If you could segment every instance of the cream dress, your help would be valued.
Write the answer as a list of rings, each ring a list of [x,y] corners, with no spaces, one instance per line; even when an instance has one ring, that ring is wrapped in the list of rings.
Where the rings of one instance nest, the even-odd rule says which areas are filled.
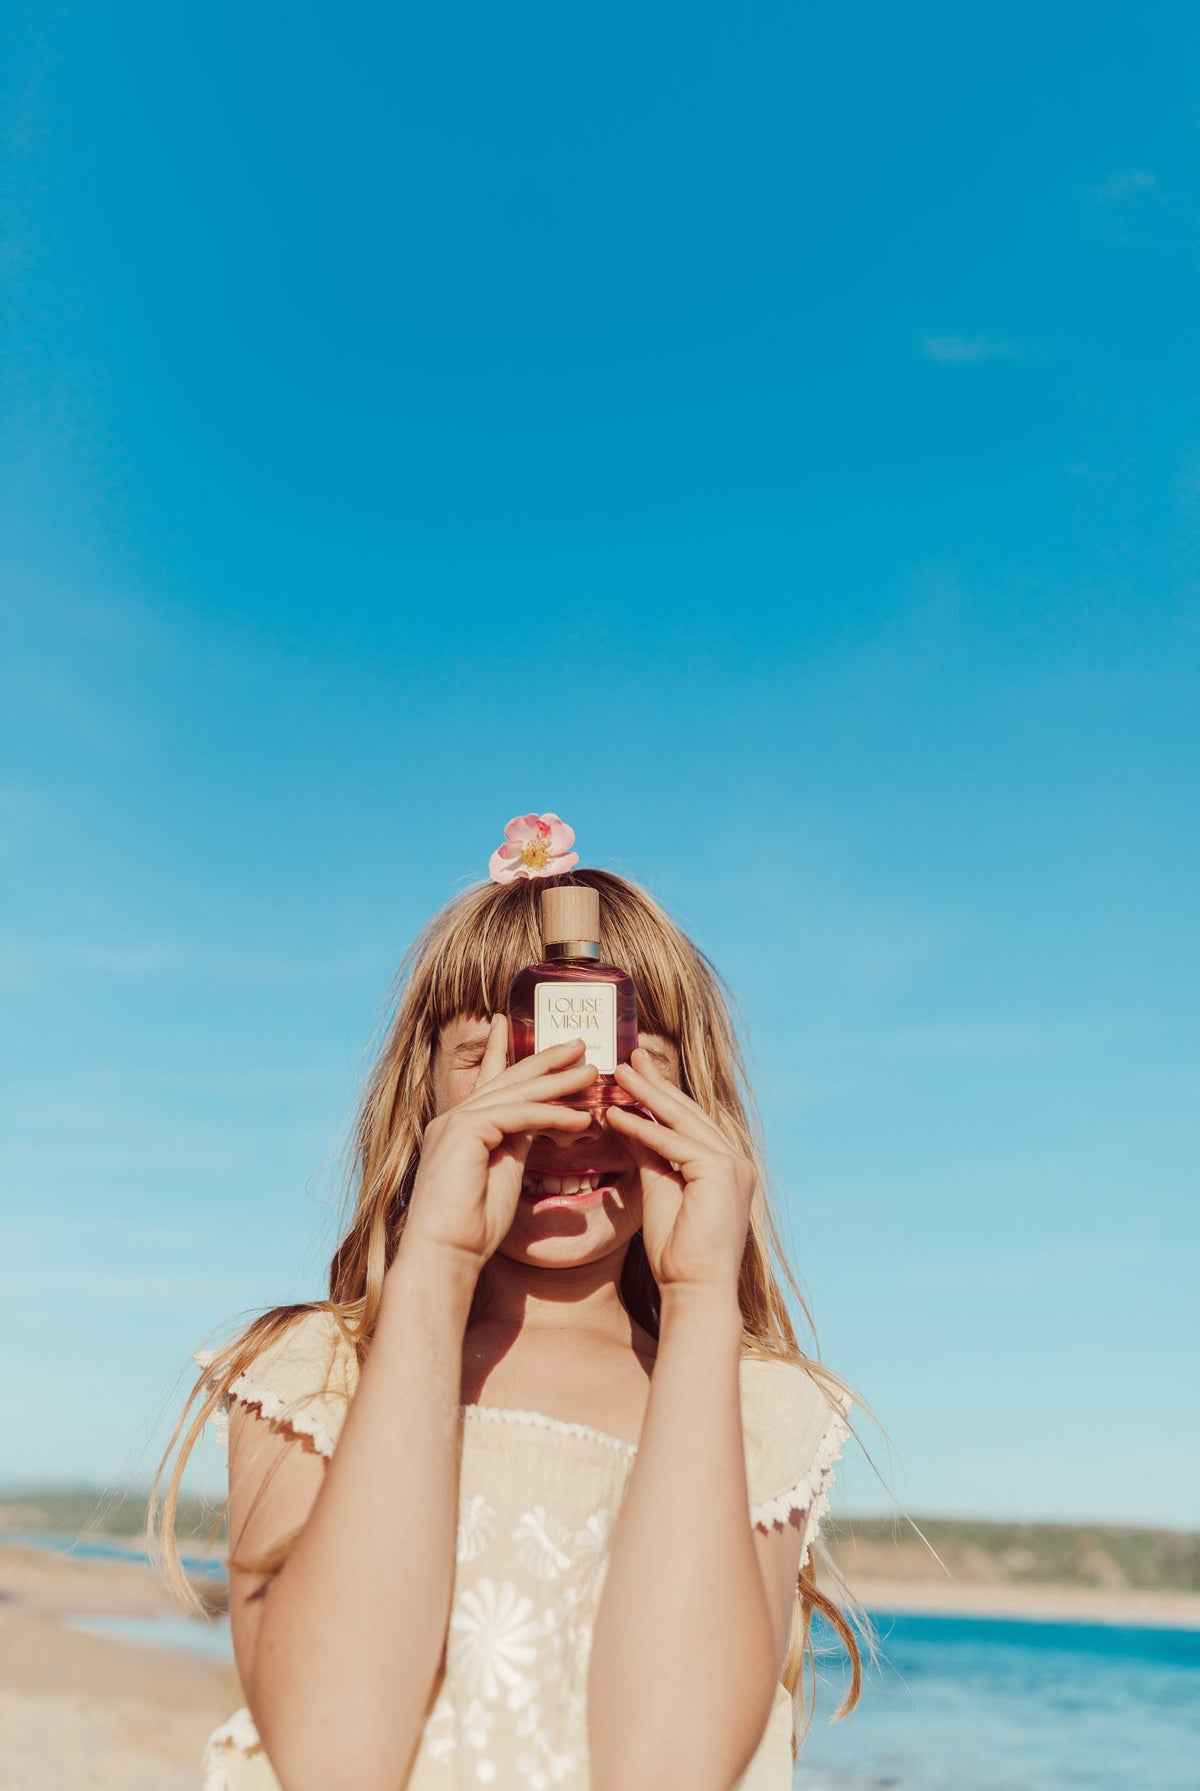
[[[614,1524],[636,1459],[636,1447],[592,1428],[527,1411],[472,1405],[463,1407],[456,1564],[446,1649],[406,1791],[585,1791],[588,1785],[586,1695],[589,1650]],[[847,1428],[847,1411],[831,1405],[813,1378],[799,1365],[742,1357],[741,1394],[751,1522],[764,1531],[795,1516],[802,1522],[807,1560]],[[328,1312],[307,1313],[235,1381],[216,1424],[225,1442],[230,1400],[237,1399],[331,1457],[357,1381],[357,1361]],[[205,1791],[278,1791],[278,1783],[245,1707],[212,1734],[204,1752]],[[792,1713],[788,1693],[779,1685],[761,1744],[734,1791],[788,1791],[792,1778]]]

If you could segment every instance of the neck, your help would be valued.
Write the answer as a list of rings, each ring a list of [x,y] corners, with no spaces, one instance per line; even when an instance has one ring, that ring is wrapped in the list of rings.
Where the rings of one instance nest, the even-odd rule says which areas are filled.
[[[625,1253],[622,1248],[597,1261],[570,1267],[541,1266],[513,1260],[497,1253],[489,1260],[480,1278],[480,1316],[486,1323],[507,1325],[526,1330],[574,1330],[602,1332],[628,1338],[632,1322],[620,1299],[619,1282]]]

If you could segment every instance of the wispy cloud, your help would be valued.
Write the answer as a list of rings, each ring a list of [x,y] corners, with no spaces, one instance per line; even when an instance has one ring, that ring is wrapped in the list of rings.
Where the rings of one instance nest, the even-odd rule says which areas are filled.
[[[1169,182],[1165,186],[1153,172],[1145,169],[1124,170],[1080,189],[1079,201],[1081,224],[1091,239],[1108,247],[1159,252],[1191,253],[1194,236],[1194,221],[1184,195]]]
[[[797,1107],[810,1109],[858,1094],[862,1086],[861,1078],[854,1076],[839,1077],[802,1074],[769,1081],[761,1088],[763,1105],[770,1108]]]
[[[54,1080],[44,1115],[39,1113],[37,1103],[45,1082],[31,1075],[24,1084],[17,1079],[0,1099],[0,1118],[8,1111],[26,1118],[51,1119],[65,1098],[75,1107],[90,1099],[100,1111],[117,1095],[165,1091],[205,1097],[340,1090],[347,1071],[334,1063],[285,1065],[195,1066],[156,1067],[107,1061],[81,1064],[61,1072]]]
[[[178,953],[168,943],[150,940],[142,942],[62,942],[57,944],[9,942],[0,942],[0,987],[17,988],[42,980],[46,975],[80,973],[122,978],[139,978],[157,975],[173,967],[178,961]]]
[[[26,1266],[18,1273],[0,1276],[0,1293],[5,1299],[28,1298],[35,1294],[51,1298],[67,1297],[99,1303],[107,1301],[168,1302],[199,1296],[211,1300],[215,1308],[240,1292],[226,1270],[215,1269],[210,1274],[184,1274],[149,1271],[110,1273],[93,1267],[37,1269]]]
[[[182,1250],[193,1260],[209,1255],[215,1263],[226,1251],[225,1241],[200,1225],[190,1228],[176,1215],[157,1221],[131,1219],[110,1210],[95,1216],[73,1210],[67,1215],[60,1208],[49,1214],[38,1210],[32,1190],[22,1190],[11,1214],[0,1215],[0,1260],[10,1263],[23,1257],[30,1260],[63,1256],[65,1235],[72,1247],[79,1247],[94,1268],[98,1253],[108,1249],[136,1257],[140,1265],[160,1260],[167,1264]]]
[[[1014,1292],[1048,1284],[1064,1287],[1081,1277],[1121,1279],[1135,1273],[1147,1274],[1160,1259],[1161,1251],[1148,1244],[1125,1241],[1106,1243],[1082,1239],[1074,1244],[1037,1249],[1027,1247],[1016,1253],[998,1255],[992,1240],[977,1256],[950,1258],[940,1261],[888,1267],[887,1273],[896,1285],[919,1290],[986,1291]]]
[[[998,358],[1020,358],[1026,351],[1019,344],[987,337],[948,336],[927,336],[922,339],[921,351],[926,358],[943,363],[969,363]]]
[[[925,1022],[893,1028],[878,1036],[881,1048],[900,1055],[961,1058],[1024,1056],[1067,1050],[1075,1051],[1112,1038],[1114,1029],[1097,1027],[1094,1023],[1046,1023],[1017,1019],[976,1018]]]
[[[69,743],[105,758],[124,760],[139,752],[146,739],[147,717],[142,703],[130,703],[128,693],[140,681],[161,676],[176,649],[163,613],[145,603],[100,589],[78,589],[6,557],[0,560],[0,606],[4,615],[7,648],[0,664],[0,704],[10,718],[50,748]]]
[[[77,973],[122,979],[199,976],[269,987],[335,980],[375,968],[379,960],[365,948],[321,957],[287,958],[253,950],[204,946],[161,939],[137,941],[76,941],[15,943],[0,941],[0,986],[17,987],[31,984],[49,976]]]
[[[1121,200],[1154,187],[1156,183],[1156,176],[1149,171],[1137,170],[1119,174],[1093,187],[1090,196],[1101,203],[1109,203]]]

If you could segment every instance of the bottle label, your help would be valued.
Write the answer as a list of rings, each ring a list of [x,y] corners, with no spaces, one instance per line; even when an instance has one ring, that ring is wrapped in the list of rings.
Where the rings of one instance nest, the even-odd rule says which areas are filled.
[[[534,1051],[582,1037],[586,1046],[586,1060],[604,1074],[613,1074],[617,1065],[617,989],[609,982],[551,981],[536,983],[534,990]]]

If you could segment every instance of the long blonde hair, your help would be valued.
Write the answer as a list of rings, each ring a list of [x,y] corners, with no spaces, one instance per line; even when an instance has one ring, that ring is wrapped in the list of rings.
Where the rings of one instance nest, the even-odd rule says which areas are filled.
[[[679,1053],[682,1087],[759,1171],[738,1287],[746,1353],[799,1363],[835,1401],[846,1390],[837,1376],[800,1347],[783,1293],[785,1285],[812,1329],[806,1303],[786,1260],[770,1203],[760,1132],[727,994],[714,966],[644,890],[613,873],[581,868],[563,878],[475,886],[455,898],[433,918],[410,947],[396,981],[394,1013],[364,1091],[354,1135],[353,1175],[345,1229],[330,1264],[328,1300],[274,1308],[252,1321],[234,1341],[213,1352],[192,1390],[157,1471],[147,1523],[152,1545],[179,1600],[194,1609],[197,1601],[181,1566],[174,1530],[182,1474],[206,1423],[223,1405],[232,1383],[305,1312],[329,1312],[362,1364],[376,1327],[385,1275],[403,1233],[425,1128],[434,1115],[433,1061],[439,1030],[456,1017],[486,1018],[503,1010],[512,977],[541,956],[539,895],[548,882],[586,885],[601,896],[601,957],[626,969],[636,986],[639,1029],[674,1041]],[[818,1588],[811,1560],[798,1577],[792,1635],[781,1679],[792,1696],[798,1734],[811,1722],[816,1680],[812,1617],[818,1612],[836,1633],[848,1656],[849,1682],[837,1715],[845,1716],[858,1700],[863,1666],[854,1627],[837,1604]],[[653,1336],[658,1334],[658,1293],[638,1232],[627,1247],[620,1292],[631,1317]],[[252,1565],[260,1573],[278,1571],[295,1536]],[[801,1688],[808,1668],[809,1690],[802,1711]],[[173,1451],[176,1458],[164,1491],[162,1485]]]

